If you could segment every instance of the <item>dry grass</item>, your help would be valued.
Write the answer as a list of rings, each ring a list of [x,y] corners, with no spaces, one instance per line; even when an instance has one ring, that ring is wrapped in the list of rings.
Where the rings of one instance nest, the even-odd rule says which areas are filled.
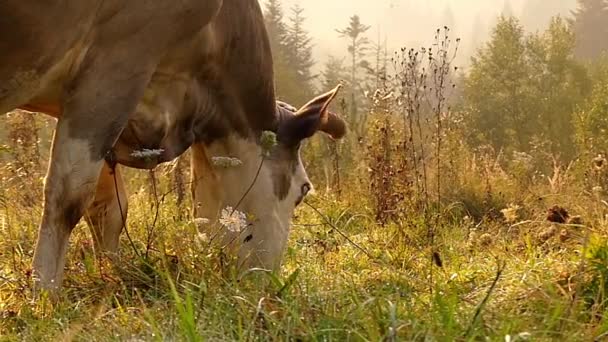
[[[432,264],[423,217],[411,216],[405,221],[379,226],[373,218],[373,213],[360,201],[337,201],[323,196],[308,200],[325,218],[306,206],[298,211],[284,267],[280,275],[253,273],[238,281],[221,264],[221,257],[198,242],[194,224],[176,217],[175,196],[169,194],[161,205],[148,260],[138,258],[128,243],[123,240],[121,264],[96,266],[87,229],[82,223],[74,232],[68,260],[64,294],[59,302],[31,301],[29,268],[40,207],[24,208],[5,202],[0,211],[0,331],[3,340],[299,340],[477,340],[481,339],[502,340],[509,334],[512,339],[589,341],[607,332],[605,292],[606,258],[604,219],[591,212],[581,211],[587,226],[556,225],[557,233],[541,238],[540,233],[552,227],[538,205],[523,204],[522,215],[512,224],[501,220],[446,220],[435,238],[442,267]],[[145,177],[136,174],[131,176],[131,211],[129,229],[140,252],[144,252],[155,207],[151,207]],[[5,188],[1,195],[11,199],[13,189]],[[498,265],[503,262],[506,267],[497,278]],[[429,275],[433,271],[432,295],[429,290]],[[338,232],[346,234],[351,241],[344,239]],[[567,230],[567,239],[559,234]]]

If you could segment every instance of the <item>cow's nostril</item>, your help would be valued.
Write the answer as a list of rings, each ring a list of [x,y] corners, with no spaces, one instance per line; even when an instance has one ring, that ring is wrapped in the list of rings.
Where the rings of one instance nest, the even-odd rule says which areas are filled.
[[[311,184],[310,183],[306,183],[302,185],[301,189],[301,193],[302,197],[304,197],[310,192],[311,188]]]
[[[296,207],[299,206],[304,199],[307,194],[309,193],[312,188],[311,184],[310,183],[306,183],[301,186],[301,193],[297,200],[296,201],[295,205]]]

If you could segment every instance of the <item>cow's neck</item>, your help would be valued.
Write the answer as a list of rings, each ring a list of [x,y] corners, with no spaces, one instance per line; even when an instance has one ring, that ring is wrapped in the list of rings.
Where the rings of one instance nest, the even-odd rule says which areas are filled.
[[[276,125],[276,118],[273,65],[272,55],[262,14],[257,0],[224,0],[223,7],[218,16],[212,23],[210,27],[213,41],[217,47],[216,54],[218,61],[218,71],[223,79],[222,90],[228,95],[234,98],[234,103],[238,105],[241,117],[245,117],[249,127],[257,132],[274,129]],[[248,13],[238,20],[234,20],[235,13]]]
[[[263,130],[276,130],[277,121],[273,76],[273,62],[262,16],[257,0],[224,0],[222,9],[216,18],[192,40],[185,40],[162,61],[137,110],[130,119],[138,125],[129,125],[114,148],[119,162],[126,165],[141,168],[153,167],[160,163],[174,159],[184,152],[192,143],[202,142],[208,144],[233,134],[250,141],[255,141]],[[159,157],[142,160],[129,157],[132,152],[141,150],[154,150],[163,151]],[[233,20],[237,15],[240,20]],[[146,128],[137,130],[133,127]],[[163,121],[162,113],[166,114]]]

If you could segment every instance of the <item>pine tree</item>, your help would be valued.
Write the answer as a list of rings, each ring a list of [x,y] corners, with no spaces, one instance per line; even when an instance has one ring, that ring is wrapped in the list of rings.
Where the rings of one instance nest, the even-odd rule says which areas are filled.
[[[523,28],[514,17],[501,17],[497,25],[493,30],[490,41],[484,46],[472,60],[472,66],[465,82],[464,96],[469,109],[470,116],[468,125],[474,132],[470,137],[473,145],[489,144],[499,150],[509,147],[519,151],[528,151],[530,140],[539,124],[529,116],[531,105],[537,101],[528,91],[527,80],[532,72],[526,61],[526,51]]]
[[[545,0],[527,0],[524,4],[521,17],[522,23],[527,30],[533,32],[547,29],[552,17],[557,16],[555,15],[565,16],[569,13],[575,0],[553,0],[549,1]]]
[[[330,55],[325,63],[324,68],[322,72],[322,87],[325,89],[330,89],[334,87],[338,84],[343,82],[346,78],[346,71],[344,67],[344,62],[343,60]]]
[[[388,52],[387,40],[386,38],[382,41],[379,34],[376,42],[372,44],[372,48],[374,61],[372,66],[367,69],[370,74],[372,83],[371,88],[372,86],[371,92],[381,88],[384,80],[386,80],[388,65],[389,61]]]
[[[284,15],[280,0],[267,0],[264,13],[264,18],[271,46],[273,53],[279,53],[279,51],[283,50],[286,34],[286,29],[284,23]]]
[[[360,133],[361,129],[360,125],[362,121],[359,115],[359,103],[357,94],[362,92],[363,89],[361,80],[360,69],[369,65],[365,59],[366,58],[370,43],[369,39],[364,35],[371,27],[363,24],[362,24],[359,16],[355,15],[350,18],[349,24],[346,28],[337,30],[341,37],[348,40],[348,50],[351,59],[350,74],[349,80],[351,92],[350,97],[350,112],[351,124],[354,125],[356,132]]]
[[[284,15],[280,0],[267,0],[265,8],[264,18],[273,56],[275,79],[276,94],[279,99],[298,105],[298,100],[297,95],[299,91],[295,71],[291,68],[288,56],[287,39],[287,29],[284,20]]]
[[[573,16],[572,23],[577,40],[576,49],[576,56],[584,60],[592,60],[598,58],[603,53],[608,52],[608,0],[578,0],[578,8],[572,12]]]
[[[304,28],[305,17],[303,15],[304,9],[296,4],[291,10],[291,14],[289,22],[286,26],[286,30],[285,43],[287,59],[292,70],[295,74],[295,79],[300,89],[293,101],[299,105],[307,101],[313,94],[312,80],[316,77],[312,75],[312,69],[314,62],[312,55],[312,40]]]
[[[342,143],[333,140],[324,135],[315,135],[309,142],[304,152],[308,169],[315,170],[310,172],[320,172],[315,174],[310,173],[308,174],[316,178],[319,185],[319,190],[323,188],[322,184],[324,183],[326,191],[330,192],[330,188],[335,193],[339,192],[340,186],[340,166],[349,161],[342,159],[350,154],[346,153],[344,154],[340,153],[343,147]],[[331,89],[348,78],[348,73],[344,66],[344,61],[334,56],[328,56],[320,75],[321,87],[324,90]],[[341,105],[344,101],[343,94],[339,93],[337,98],[330,105],[330,110],[341,113]],[[340,160],[340,164],[334,162]]]

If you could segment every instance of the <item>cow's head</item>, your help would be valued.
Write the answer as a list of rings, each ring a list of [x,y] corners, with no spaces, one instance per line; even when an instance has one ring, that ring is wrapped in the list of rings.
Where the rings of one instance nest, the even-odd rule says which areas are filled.
[[[195,217],[208,219],[210,223],[203,228],[207,237],[238,253],[240,267],[260,267],[273,269],[278,267],[288,238],[291,220],[295,209],[313,187],[300,159],[301,143],[318,132],[324,132],[336,140],[344,136],[346,128],[343,120],[328,110],[329,105],[338,92],[338,88],[317,97],[298,110],[284,103],[277,103],[277,126],[274,134],[264,133],[255,141],[233,136],[218,140],[208,145],[195,145],[192,151],[193,179],[193,194],[195,209]]]

